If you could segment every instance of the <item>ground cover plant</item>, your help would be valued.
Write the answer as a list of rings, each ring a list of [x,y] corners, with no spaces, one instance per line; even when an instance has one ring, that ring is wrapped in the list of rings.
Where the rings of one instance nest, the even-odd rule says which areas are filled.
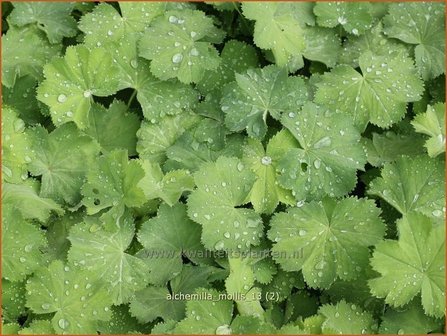
[[[420,334],[443,332],[445,319],[445,22],[443,2],[372,3],[362,2],[292,2],[202,3],[112,2],[102,3],[2,2],[2,316],[3,334]]]

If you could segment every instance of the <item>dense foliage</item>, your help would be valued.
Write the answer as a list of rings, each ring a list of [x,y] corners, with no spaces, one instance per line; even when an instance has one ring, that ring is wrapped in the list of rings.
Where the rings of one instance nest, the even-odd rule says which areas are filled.
[[[361,334],[370,333],[419,334],[443,332],[445,308],[445,16],[443,3],[292,2],[202,3],[112,2],[107,3],[3,2],[2,71],[2,276],[3,334],[150,334]]]

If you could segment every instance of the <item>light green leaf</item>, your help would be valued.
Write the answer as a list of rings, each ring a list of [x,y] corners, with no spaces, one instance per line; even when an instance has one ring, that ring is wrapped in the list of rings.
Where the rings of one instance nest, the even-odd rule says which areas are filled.
[[[144,193],[147,200],[158,198],[160,198],[170,206],[177,202],[182,195],[184,191],[191,191],[194,187],[194,180],[188,171],[182,170],[178,170],[170,171],[164,175],[159,165],[157,164],[152,164],[148,161],[143,161],[142,164],[145,174],[143,178],[139,181],[138,186]]]
[[[143,190],[137,185],[144,176],[144,171],[139,161],[133,160],[128,160],[127,151],[113,151],[98,158],[95,165],[90,168],[87,174],[87,181],[83,186],[81,192],[84,197],[82,203],[86,206],[88,215],[95,214],[102,210],[112,208],[112,210],[125,207],[138,207],[143,205],[146,201]]]
[[[404,215],[408,214],[411,211],[419,212],[436,220],[442,221],[445,216],[445,205],[444,201],[445,195],[444,188],[445,184],[444,163],[421,155],[412,158],[408,157],[400,157],[393,163],[386,163],[382,170],[382,177],[377,178],[370,183],[369,194],[379,196],[395,208]]]
[[[25,296],[26,294],[25,281],[20,282],[16,281],[10,281],[2,278],[2,310],[4,321],[8,322],[12,322],[17,321],[20,316],[26,314],[26,307],[25,309],[26,300]],[[3,235],[4,233],[4,222],[3,224]]]
[[[446,135],[445,134],[445,112],[446,108],[445,103],[437,103],[433,107],[428,104],[426,113],[416,115],[412,122],[411,122],[416,131],[417,132],[425,134],[431,137],[426,141],[425,146],[427,150],[430,157],[435,157],[440,154],[445,152]]]
[[[265,151],[262,144],[258,140],[252,139],[248,139],[248,143],[244,148],[244,155],[242,161],[255,173],[257,178],[250,193],[249,199],[257,213],[272,213],[280,202],[291,205],[295,203],[294,198],[290,191],[286,190],[279,185],[277,181],[278,176],[277,167],[279,161],[289,149],[298,147],[298,143],[290,133],[286,130],[282,130],[275,135],[269,142]]]
[[[163,80],[173,78],[177,78],[183,83],[197,83],[202,79],[206,70],[213,70],[217,68],[220,62],[217,50],[210,44],[210,40],[214,42],[219,42],[224,35],[214,26],[211,18],[206,16],[203,12],[185,9],[181,11],[175,10],[165,12],[163,16],[156,18],[144,34],[139,45],[140,56],[147,59],[152,60],[150,67],[153,74],[157,77]]]
[[[408,56],[408,46],[396,40],[387,38],[383,33],[382,23],[380,22],[360,36],[349,35],[346,40],[341,51],[340,56],[339,63],[349,65],[354,68],[359,67],[359,59],[362,54],[368,52],[368,51],[377,56],[386,56],[391,57],[404,56],[402,55]]]
[[[306,46],[303,52],[303,56],[309,60],[322,62],[329,67],[334,67],[341,51],[341,43],[340,38],[333,29],[329,29],[321,27],[308,27],[304,30],[305,36]]]
[[[57,45],[51,45],[45,40],[45,36],[33,27],[26,27],[20,28],[10,27],[5,35],[2,36],[2,84],[10,88],[14,86],[16,79],[26,75],[29,75],[38,80],[42,79],[42,70],[44,65],[53,57],[59,54],[61,46]]]
[[[50,107],[52,122],[57,126],[70,121],[74,121],[79,128],[84,129],[89,125],[89,113],[94,96],[108,96],[115,93],[118,89],[118,69],[109,53],[103,48],[88,49],[87,47],[80,45],[68,47],[64,58],[58,58],[53,60],[44,67],[44,74],[46,79],[39,85],[37,97],[41,101]]]
[[[97,324],[99,325],[98,330],[101,334],[109,334],[107,335],[116,334],[134,334],[143,333],[148,330],[149,326],[140,324],[135,318],[130,315],[128,305],[121,305],[119,306],[113,306],[111,309],[111,319],[108,321],[101,321]]]
[[[174,116],[165,116],[159,123],[155,124],[145,121],[143,121],[140,128],[137,133],[138,142],[137,143],[137,151],[141,159],[146,159],[153,163],[163,163],[166,159],[166,150],[175,143],[178,138],[188,129],[197,123],[201,118],[195,114],[189,113],[185,113]]]
[[[225,45],[221,53],[221,62],[218,68],[213,71],[207,71],[204,76],[204,77],[197,86],[201,92],[209,93],[213,90],[223,88],[226,84],[235,80],[235,73],[241,73],[250,68],[255,68],[258,64],[258,59],[256,51],[254,47],[238,40],[229,40]]]
[[[329,73],[324,74],[321,81],[316,84],[318,88],[315,97],[315,101],[349,115],[359,130],[363,131],[369,122],[384,128],[388,127],[402,119],[406,112],[406,104],[420,99],[423,92],[423,84],[416,72],[412,60],[404,56],[376,56],[368,51],[359,57],[359,64],[361,73],[347,65],[339,65]]]
[[[188,301],[186,305],[186,318],[178,323],[175,329],[175,334],[222,334],[222,330],[228,331],[232,329],[229,326],[232,320],[233,308],[232,301],[219,299],[219,295],[223,294],[213,289],[209,290],[201,288],[202,289],[197,289],[195,293],[201,295],[206,298],[204,301]],[[228,332],[223,334],[230,334]]]
[[[77,29],[76,21],[70,15],[74,7],[74,3],[51,2],[13,2],[14,9],[8,17],[9,22],[14,25],[21,27],[30,24],[36,24],[37,28],[38,28],[45,32],[50,43],[57,44],[61,43],[64,37],[72,37],[76,35]]]
[[[369,253],[368,247],[373,245],[382,239],[385,233],[385,226],[379,216],[380,212],[372,200],[352,198],[354,197],[338,201],[326,198],[321,202],[311,202],[299,207],[289,209],[287,213],[278,213],[273,217],[268,235],[269,239],[275,242],[272,248],[273,257],[286,271],[297,271],[302,270],[305,280],[312,288],[328,288],[338,278],[345,280],[354,279],[358,277],[368,261]]]
[[[361,139],[364,144],[368,162],[374,166],[379,167],[388,162],[393,162],[402,155],[412,156],[416,156],[424,153],[423,144],[423,138],[414,132],[408,134],[398,133],[388,131],[382,134],[372,133],[372,139],[365,138]]]
[[[113,6],[107,3],[101,3],[95,7],[93,11],[82,16],[79,25],[79,29],[85,33],[85,43],[90,46],[98,46],[119,40],[124,37],[129,37],[134,34],[142,33],[150,24],[153,19],[163,13],[163,3],[157,2],[148,3],[140,2],[119,2],[120,12]]]
[[[307,24],[314,25],[314,18],[312,12],[313,3],[298,3],[288,2],[284,3],[266,2],[244,2],[242,6],[243,13],[246,18],[256,21],[254,33],[254,42],[259,48],[263,49],[272,50],[277,65],[281,67],[285,66],[293,56],[300,56],[305,48],[305,41],[303,27]]]
[[[245,167],[242,162],[235,158],[229,158],[221,156],[215,163],[204,163],[194,177],[197,189],[192,192],[188,199],[188,214],[190,218],[202,225],[202,242],[207,249],[214,250],[247,250],[250,246],[259,244],[259,239],[262,235],[262,221],[260,217],[254,210],[247,208],[235,208],[243,205],[253,185],[255,178],[254,174]]]
[[[2,179],[8,182],[20,183],[28,178],[28,172],[27,165],[31,160],[30,146],[31,142],[23,120],[19,118],[17,112],[10,107],[4,105],[2,108],[2,161]]]
[[[403,309],[396,309],[388,308],[383,317],[383,320],[380,326],[379,333],[384,334],[396,334],[400,335],[405,334],[426,334],[433,333],[441,329],[441,320],[437,320],[424,314],[424,311],[417,301],[414,300]]]
[[[190,295],[194,293],[197,288],[207,286],[212,272],[210,268],[197,266],[185,265],[179,275],[171,281],[169,285],[170,289],[163,287],[157,287],[151,286],[141,291],[137,292],[135,298],[130,305],[130,313],[137,318],[139,322],[143,323],[150,322],[160,316],[165,321],[173,320],[178,321],[185,317],[186,304],[191,301],[191,296],[188,301],[174,295]],[[200,299],[198,302],[201,303]]]
[[[94,282],[95,275],[84,270],[80,271],[65,265],[60,261],[54,261],[46,268],[42,268],[37,271],[27,284],[27,305],[35,314],[43,314],[56,313],[52,318],[52,325],[56,333],[85,334],[91,334],[96,333],[98,321],[110,319],[110,312],[109,307],[112,302],[106,289],[101,282]]]
[[[201,232],[201,227],[187,217],[186,206],[178,202],[177,204],[170,206],[163,204],[159,208],[157,216],[150,219],[143,223],[138,234],[138,239],[145,249],[142,253],[142,257],[149,266],[150,272],[149,279],[152,284],[165,286],[166,282],[177,276],[182,270],[183,266],[182,255],[187,255],[188,251],[194,254],[201,251],[205,252],[200,242]]]
[[[366,2],[362,3],[336,2],[323,2],[319,3],[315,3],[314,12],[317,18],[318,25],[331,28],[341,25],[345,31],[354,35],[358,35],[363,33],[371,28],[373,20],[371,13],[371,8],[370,4]]]
[[[37,219],[43,223],[47,221],[52,211],[56,212],[58,215],[63,214],[64,210],[55,202],[52,199],[48,198],[39,197],[38,192],[40,188],[40,184],[37,180],[29,179],[22,184],[18,184],[2,183],[2,205],[7,205],[11,207],[16,211],[20,212],[24,219]]]
[[[55,333],[51,323],[51,321],[45,320],[33,320],[29,325],[28,327],[24,328],[19,331],[19,334],[24,335],[48,335],[53,334]]]
[[[89,126],[83,131],[96,140],[101,146],[102,152],[109,152],[118,149],[126,149],[131,157],[132,156],[136,155],[136,133],[140,127],[140,119],[136,114],[129,112],[127,107],[122,101],[114,100],[107,109],[101,105],[97,104],[93,104],[89,116]]]
[[[322,306],[318,312],[323,315],[325,319],[322,326],[323,334],[372,334],[376,332],[377,327],[377,323],[369,312],[364,311],[357,306],[353,304],[352,305],[343,300],[334,305],[327,304]]]
[[[34,270],[45,263],[41,249],[45,247],[47,243],[43,231],[37,226],[25,220],[13,207],[8,204],[2,204],[2,242],[1,246],[2,250],[2,277],[11,281],[22,281],[28,275],[34,272]]]
[[[249,69],[245,74],[236,74],[236,81],[230,84],[225,88],[221,104],[222,111],[226,114],[225,122],[228,128],[232,131],[241,131],[246,129],[249,136],[263,138],[267,129],[266,120],[269,113],[274,119],[280,119],[282,113],[288,111],[294,111],[305,103],[308,96],[307,90],[303,79],[299,77],[288,77],[286,70],[272,65],[259,69]]]
[[[289,150],[279,162],[278,167],[281,174],[278,179],[279,183],[284,187],[292,190],[297,200],[301,202],[305,199],[318,199],[325,195],[334,196],[343,196],[353,189],[356,183],[356,169],[362,169],[366,161],[365,154],[359,141],[360,136],[347,117],[339,113],[332,113],[327,110],[312,103],[307,103],[299,113],[290,112],[282,117],[281,122],[293,135],[298,141],[301,147]]]
[[[45,112],[41,111],[41,104],[37,100],[35,93],[37,82],[32,76],[28,75],[16,79],[12,89],[2,85],[2,102],[3,106],[9,106],[17,112],[20,118],[24,120],[26,125],[44,123],[44,116]]]
[[[422,298],[422,305],[426,314],[440,318],[444,316],[445,306],[445,229],[444,225],[437,225],[428,217],[413,212],[407,214],[398,221],[399,241],[389,240],[379,243],[376,247],[371,262],[373,269],[379,272],[381,276],[369,282],[373,295],[384,298],[387,303],[395,307],[401,307],[409,302],[420,293]]]
[[[445,72],[445,5],[441,3],[433,3],[416,2],[412,3],[402,3],[390,4],[389,13],[384,19],[385,33],[390,37],[399,39],[407,43],[416,45],[414,53],[419,72],[424,80],[435,78]]]
[[[40,196],[51,198],[58,202],[66,202],[73,205],[81,200],[80,189],[83,183],[88,168],[95,158],[99,151],[99,147],[97,143],[88,136],[79,131],[74,124],[70,123],[62,126],[49,133],[45,128],[38,126],[30,130],[29,135],[31,146],[31,150],[29,154],[30,160],[28,167],[32,175],[37,176],[42,176],[41,181],[41,185]]]
[[[92,219],[76,225],[71,228],[68,238],[72,244],[68,254],[68,261],[77,267],[81,270],[90,270],[95,272],[98,280],[105,284],[109,292],[109,296],[115,305],[127,303],[137,290],[144,288],[148,281],[147,273],[149,271],[145,263],[140,259],[125,252],[131,243],[134,236],[134,223],[130,220],[124,220],[121,224],[117,232],[109,232],[99,228],[101,224],[98,225],[98,219]]]

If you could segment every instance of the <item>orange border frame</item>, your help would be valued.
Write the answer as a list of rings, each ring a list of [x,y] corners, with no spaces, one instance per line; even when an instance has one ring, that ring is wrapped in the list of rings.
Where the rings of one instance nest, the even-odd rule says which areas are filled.
[[[423,2],[419,0],[386,0],[382,1],[378,0],[338,0],[342,2],[419,2]],[[66,0],[43,0],[39,1],[33,0],[25,1],[21,0],[17,0],[14,2],[97,2],[94,0],[87,0],[83,1],[79,0],[68,1]],[[268,2],[309,2],[305,0],[286,1],[276,0],[246,0],[242,1],[234,1],[237,2],[261,2],[259,1]],[[2,302],[3,292],[1,278],[2,280],[2,262],[0,261],[0,303]],[[159,2],[205,2],[201,0],[162,0]],[[126,2],[157,2],[153,0],[122,0]],[[0,37],[0,70],[2,67],[2,40]],[[0,241],[2,241],[2,217],[0,217]],[[114,336],[127,336],[130,334],[103,334],[101,335]],[[431,0],[425,2],[441,2],[447,4],[447,0]],[[332,2],[335,0],[315,0],[312,2]],[[3,327],[3,321],[0,320],[0,335],[3,335],[2,331]],[[245,334],[248,336],[271,335],[273,334]],[[447,31],[447,5],[445,11],[446,33]],[[0,307],[0,318],[3,316],[3,309],[1,304]],[[447,335],[447,326],[445,326],[444,334],[438,334],[441,335]],[[446,278],[445,283],[447,289],[447,270],[445,269]],[[343,334],[347,336],[360,336],[356,334]],[[223,0],[212,0],[216,2],[230,2]],[[82,334],[88,336],[97,336],[97,334]],[[2,207],[0,202],[0,216],[2,216]],[[79,334],[64,334],[70,336],[78,336]],[[0,5],[4,2],[12,2],[10,1],[0,0]],[[445,56],[445,64],[447,67],[447,53]],[[0,96],[2,96],[2,87],[0,84]],[[447,177],[447,163],[444,170]],[[0,169],[0,180],[2,180],[2,172]],[[444,187],[447,195],[447,183]],[[2,28],[2,23],[0,20],[0,32]],[[445,80],[446,88],[447,86],[447,75]],[[447,159],[447,151],[443,156]],[[2,162],[2,157],[0,154],[0,165]],[[0,15],[2,15],[2,9],[0,6]],[[3,131],[0,123],[0,133]],[[369,336],[375,334],[366,334],[363,336]],[[2,184],[0,184],[0,192],[2,189]],[[0,249],[0,258],[1,260],[2,254]],[[332,335],[326,334],[329,336],[340,336],[338,335]],[[0,138],[0,146],[2,145],[2,141]],[[2,104],[2,100],[0,100],[0,107]],[[447,256],[447,245],[445,251]],[[446,297],[446,308],[447,306],[447,295]],[[447,127],[447,118],[446,120],[446,129]],[[447,198],[445,204],[447,207]],[[286,336],[294,336],[292,335],[283,335]],[[447,113],[447,106],[446,108],[446,115]],[[447,237],[447,231],[446,233],[446,239]],[[50,336],[54,335],[46,335]],[[142,335],[146,336],[150,335]],[[155,335],[159,336],[163,335]]]

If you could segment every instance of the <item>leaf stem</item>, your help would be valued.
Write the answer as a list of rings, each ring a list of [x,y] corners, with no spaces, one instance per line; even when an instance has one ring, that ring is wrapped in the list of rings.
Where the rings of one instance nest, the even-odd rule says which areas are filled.
[[[137,93],[137,90],[134,90],[127,104],[127,105],[128,110],[135,97]]]

